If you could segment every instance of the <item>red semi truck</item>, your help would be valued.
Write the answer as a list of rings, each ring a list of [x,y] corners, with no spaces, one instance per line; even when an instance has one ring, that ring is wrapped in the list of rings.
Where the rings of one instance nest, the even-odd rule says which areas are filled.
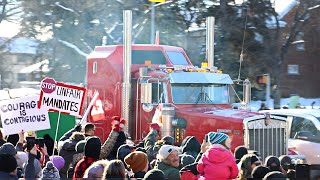
[[[118,115],[128,119],[128,126],[127,131],[133,141],[140,141],[149,132],[149,127],[157,107],[161,103],[162,117],[162,135],[170,135],[174,137],[176,143],[179,144],[187,136],[195,136],[201,143],[206,133],[212,131],[227,133],[232,140],[231,150],[240,145],[245,145],[250,149],[258,151],[263,158],[271,154],[279,156],[287,153],[287,124],[284,118],[243,110],[231,108],[229,92],[233,83],[229,75],[220,73],[214,68],[198,68],[194,66],[183,49],[178,47],[148,44],[144,45],[133,44],[128,46],[125,41],[125,45],[118,45],[98,46],[87,58],[87,78],[88,100],[92,99],[93,92],[98,91],[107,117],[106,121],[93,122],[96,126],[96,133],[101,139],[106,139],[111,129],[110,120],[112,116]]]
[[[229,102],[230,98],[229,93],[230,87],[233,83],[229,75],[215,72],[210,72],[207,68],[201,69],[194,67],[182,48],[159,45],[132,45],[132,51],[131,90],[132,96],[129,100],[130,104],[123,107],[122,102],[123,96],[121,92],[123,87],[123,45],[117,45],[113,46],[103,46],[97,47],[88,57],[87,81],[88,97],[92,97],[94,91],[98,91],[106,114],[108,118],[108,121],[95,122],[97,129],[96,133],[103,139],[106,139],[110,131],[110,120],[113,115],[121,115],[121,108],[128,108],[131,119],[128,122],[128,131],[133,141],[139,141],[148,133],[150,124],[158,104],[162,102],[162,135],[172,135],[177,143],[181,142],[186,136],[196,136],[200,142],[209,131],[223,132],[229,135],[232,140],[232,150],[237,146],[245,144],[244,134],[246,129],[244,129],[245,125],[249,128],[251,138],[255,138],[254,133],[259,134],[255,141],[260,147],[272,145],[272,141],[278,141],[273,145],[279,145],[279,152],[285,153],[286,137],[286,122],[279,117],[270,117],[270,119],[266,119],[265,115],[244,110],[232,109]],[[147,66],[145,65],[145,60],[151,61],[153,65]],[[274,125],[272,129],[266,126],[267,121]],[[268,133],[268,137],[262,138],[262,132]],[[248,123],[257,123],[249,127]],[[278,142],[282,138],[282,143]],[[265,143],[261,142],[265,139]],[[281,143],[283,147],[280,148]]]

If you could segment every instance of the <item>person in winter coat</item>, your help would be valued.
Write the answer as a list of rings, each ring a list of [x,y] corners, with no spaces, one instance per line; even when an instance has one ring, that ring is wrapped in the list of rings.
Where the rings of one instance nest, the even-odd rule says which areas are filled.
[[[102,146],[101,149],[100,159],[108,159],[108,160],[112,159],[116,159],[117,153],[118,148],[125,143],[126,137],[123,131],[123,129],[126,123],[126,120],[117,116],[113,116],[112,119],[112,129],[107,139]]]
[[[37,154],[37,148],[35,144],[34,146],[28,153],[28,159],[27,163],[24,164],[24,168],[23,168],[25,173],[25,177],[26,179],[29,178],[31,179],[40,178],[42,177],[42,170],[40,161],[37,158],[36,160]]]
[[[143,179],[144,180],[166,180],[166,178],[164,174],[161,170],[155,169],[151,169],[153,170],[148,171],[145,175]]]
[[[110,160],[105,170],[105,175],[106,179],[113,179],[122,180],[126,179],[125,167],[124,166],[123,162],[120,160]]]
[[[265,162],[265,166],[269,168],[271,172],[272,171],[277,171],[282,172],[282,168],[281,167],[279,158],[275,156],[268,156],[267,158],[266,156]]]
[[[65,162],[64,166],[60,171],[61,177],[63,178],[67,178],[67,171],[73,161],[73,155],[77,153],[75,149],[75,147],[77,143],[85,138],[84,134],[83,134],[79,132],[73,132],[72,136],[68,139],[63,142],[62,147],[63,148],[59,149],[59,155],[64,158]]]
[[[85,156],[79,161],[75,167],[73,178],[73,179],[78,178],[82,178],[85,171],[90,165],[99,159],[100,155],[101,147],[101,143],[99,138],[95,136],[91,137],[89,137],[85,145],[84,152],[85,150]]]
[[[261,162],[258,157],[254,154],[247,154],[243,156],[238,164],[239,168],[239,172],[238,179],[240,180],[244,180],[248,178],[252,178],[251,173],[252,175],[252,170],[257,166],[261,165]]]
[[[15,157],[10,154],[0,154],[0,179],[11,180],[18,180],[17,171],[17,162],[15,158]]]
[[[144,139],[142,144],[144,144],[144,148],[147,152],[148,157],[148,161],[151,162],[155,159],[158,152],[156,145],[157,140],[160,139],[160,126],[156,123],[151,123],[150,126],[150,130],[148,134]]]
[[[83,176],[84,171],[94,162],[100,159],[107,159],[112,151],[120,133],[121,133],[125,125],[126,121],[125,119],[121,118],[118,116],[113,116],[112,119],[112,130],[110,133],[108,138],[102,146],[99,138],[95,136],[91,137],[88,138],[84,148],[85,155],[83,159],[78,162],[74,170],[74,173],[73,178],[82,178]],[[115,157],[116,155],[116,151],[115,151]]]
[[[290,164],[292,163],[292,159],[287,155],[283,155],[279,157],[279,162],[280,160],[281,167],[283,171],[281,171],[285,174],[287,174],[287,173],[289,169]]]
[[[100,160],[93,163],[93,164],[88,167],[84,174],[83,178],[94,179],[106,179],[105,176],[105,169],[108,165],[109,161],[107,160]]]
[[[201,145],[199,141],[194,137],[196,136],[188,136],[182,141],[181,145],[182,153],[185,154],[193,156],[195,158],[196,158],[200,151]]]
[[[154,168],[163,171],[167,179],[180,179],[179,168],[178,170],[179,164],[178,150],[173,146],[171,145],[163,145],[160,149],[158,154],[157,155],[157,160],[156,164]]]
[[[197,167],[198,172],[205,178],[203,179],[213,179],[211,180],[217,179],[221,180],[226,179],[233,179],[237,177],[238,173],[238,168],[236,162],[236,161],[233,155],[228,149],[230,146],[230,140],[228,143],[227,139],[229,138],[227,134],[221,133],[211,132],[207,135],[208,139],[207,139],[210,144],[211,144],[211,148],[204,153],[202,157],[199,161]]]
[[[256,166],[255,169],[254,167],[251,174],[252,178],[256,180],[264,178],[265,175],[270,172],[269,168],[265,167],[266,166],[258,165],[260,166]]]
[[[48,161],[42,171],[42,179],[60,179],[59,171],[58,170],[51,161]]]
[[[248,151],[246,147],[244,146],[239,146],[235,148],[234,155],[236,159],[236,163],[238,164],[243,156],[246,154],[248,154]]]
[[[108,160],[112,160],[116,159],[117,155],[118,148],[122,145],[124,145],[126,142],[127,138],[124,132],[123,131],[119,131],[121,132],[118,132],[118,137],[116,139],[115,144],[114,142],[113,147],[110,152],[108,156],[107,157]]]

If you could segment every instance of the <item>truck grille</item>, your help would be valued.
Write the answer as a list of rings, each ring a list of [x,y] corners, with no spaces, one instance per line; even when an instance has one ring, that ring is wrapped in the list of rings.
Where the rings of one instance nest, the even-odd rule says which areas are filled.
[[[273,155],[278,157],[282,155],[287,154],[287,125],[286,121],[274,119],[264,120],[266,119],[260,119],[248,121],[245,127],[245,142],[247,147],[251,150],[257,151],[260,155],[262,162],[268,155]]]

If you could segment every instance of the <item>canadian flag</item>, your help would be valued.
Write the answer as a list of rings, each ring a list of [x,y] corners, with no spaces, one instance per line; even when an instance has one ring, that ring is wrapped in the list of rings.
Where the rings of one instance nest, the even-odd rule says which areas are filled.
[[[159,103],[159,104],[156,109],[156,110],[152,119],[152,123],[157,123],[161,125],[162,125],[162,108],[163,104],[161,103]]]
[[[105,120],[106,118],[105,119],[105,114],[103,108],[101,99],[99,97],[99,92],[95,100],[94,101],[91,111],[91,116],[93,121]]]

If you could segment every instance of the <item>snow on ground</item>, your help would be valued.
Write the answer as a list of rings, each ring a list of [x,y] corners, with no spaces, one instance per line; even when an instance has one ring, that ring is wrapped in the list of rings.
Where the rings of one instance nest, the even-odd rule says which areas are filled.
[[[312,107],[311,103],[315,102],[313,106],[316,109],[320,109],[320,98],[304,98],[300,97],[299,100],[300,107],[305,108],[311,109]],[[251,101],[250,106],[252,109],[252,111],[258,111],[261,105],[261,103],[265,103],[265,101]],[[280,100],[280,107],[288,106],[291,100],[291,98],[284,98]],[[269,105],[270,103],[269,107],[270,109],[274,109],[274,101],[275,100],[271,99]]]

